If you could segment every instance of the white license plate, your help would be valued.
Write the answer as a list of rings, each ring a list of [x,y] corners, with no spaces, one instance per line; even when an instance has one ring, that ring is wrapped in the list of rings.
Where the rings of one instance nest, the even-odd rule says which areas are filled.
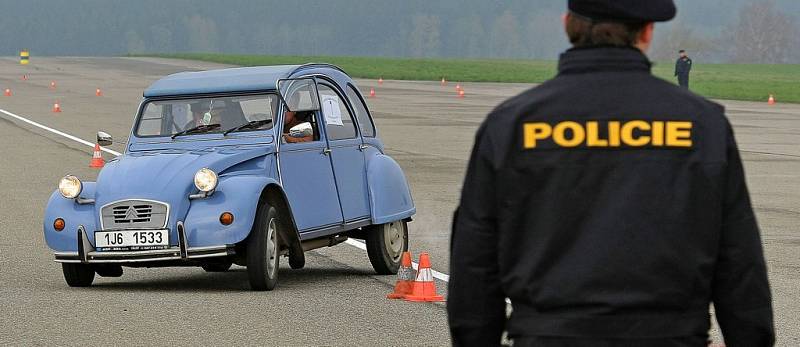
[[[168,230],[122,230],[118,231],[95,231],[95,248],[100,251],[127,250],[150,250],[167,248],[169,244],[169,237]]]

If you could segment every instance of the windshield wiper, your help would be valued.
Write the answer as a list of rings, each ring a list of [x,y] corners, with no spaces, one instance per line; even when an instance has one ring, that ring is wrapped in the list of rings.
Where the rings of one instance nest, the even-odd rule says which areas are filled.
[[[209,124],[207,125],[201,125],[181,131],[172,135],[171,138],[174,139],[179,136],[186,135],[194,133],[197,133],[206,132],[220,127],[220,124]]]
[[[248,122],[235,127],[228,130],[223,133],[223,137],[224,136],[232,132],[233,132],[246,129],[255,129],[263,126],[272,122],[272,119],[266,119],[264,120],[257,120]]]

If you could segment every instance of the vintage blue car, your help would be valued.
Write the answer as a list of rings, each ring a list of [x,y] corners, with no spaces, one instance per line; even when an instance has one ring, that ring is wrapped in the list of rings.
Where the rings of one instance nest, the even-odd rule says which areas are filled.
[[[71,174],[63,178],[47,204],[44,223],[45,240],[62,268],[68,286],[90,286],[95,276],[120,277],[124,267],[202,266],[206,271],[226,271],[234,264],[246,266],[250,285],[255,290],[271,290],[276,286],[280,256],[286,256],[293,270],[305,266],[304,251],[336,245],[350,238],[363,239],[372,265],[379,275],[396,273],[402,252],[408,249],[408,223],[416,212],[407,181],[399,165],[385,153],[365,101],[352,79],[342,69],[325,63],[296,66],[249,67],[173,74],[155,82],[145,91],[124,154],[106,163],[95,182],[84,182]],[[98,144],[111,145],[110,135],[99,131]]]

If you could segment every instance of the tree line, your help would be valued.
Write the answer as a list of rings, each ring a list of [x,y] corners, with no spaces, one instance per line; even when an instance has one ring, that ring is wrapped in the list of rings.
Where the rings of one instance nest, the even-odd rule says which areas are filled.
[[[224,2],[208,0],[141,0],[137,1],[105,0],[28,0],[23,2],[2,2],[0,11],[6,15],[0,23],[0,55],[14,55],[20,48],[29,48],[34,55],[113,55],[182,52],[209,52],[282,55],[324,55],[475,58],[553,59],[568,46],[559,17],[565,10],[565,1],[539,0],[405,0],[401,1],[311,0],[292,2],[273,0],[241,0]],[[687,49],[709,62],[800,63],[800,44],[797,19],[790,13],[800,13],[800,7],[795,0],[706,0],[702,1],[678,0],[679,17],[676,22],[658,26],[653,55],[656,59],[673,59],[678,48]]]

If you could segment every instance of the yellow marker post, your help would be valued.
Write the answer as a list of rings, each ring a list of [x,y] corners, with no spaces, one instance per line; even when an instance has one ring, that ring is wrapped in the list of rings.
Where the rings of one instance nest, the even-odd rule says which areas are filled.
[[[30,55],[28,51],[27,50],[23,50],[21,51],[20,52],[20,64],[25,65],[29,64],[29,59]]]

